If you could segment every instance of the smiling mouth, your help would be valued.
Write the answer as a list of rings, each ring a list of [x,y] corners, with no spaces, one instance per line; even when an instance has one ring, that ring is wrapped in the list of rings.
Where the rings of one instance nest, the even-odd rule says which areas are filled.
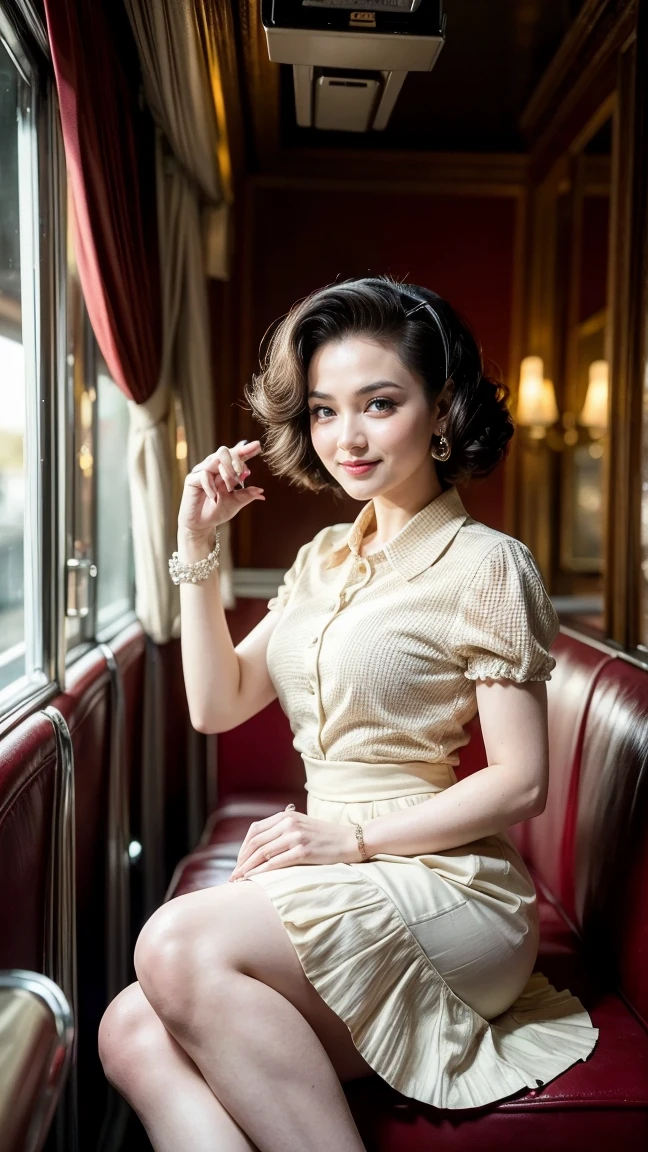
[[[363,471],[378,464],[380,461],[376,460],[374,461],[360,461],[342,462],[341,466],[352,472],[357,471]]]

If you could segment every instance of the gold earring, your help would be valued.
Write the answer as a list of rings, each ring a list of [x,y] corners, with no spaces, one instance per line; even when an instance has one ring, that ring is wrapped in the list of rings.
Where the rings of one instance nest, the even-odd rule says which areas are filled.
[[[451,446],[444,433],[441,433],[439,440],[439,452],[435,451],[434,446],[430,449],[430,455],[435,459],[441,461],[445,461],[449,458],[451,451]]]

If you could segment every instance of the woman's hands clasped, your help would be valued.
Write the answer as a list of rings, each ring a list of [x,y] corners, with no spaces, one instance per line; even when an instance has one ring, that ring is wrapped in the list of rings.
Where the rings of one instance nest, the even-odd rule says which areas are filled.
[[[214,528],[232,519],[242,508],[256,500],[264,500],[263,489],[255,486],[244,487],[245,480],[251,475],[247,461],[261,452],[260,440],[240,441],[231,449],[223,445],[194,467],[185,480],[178,518],[179,530],[191,536],[206,536]]]
[[[362,862],[353,826],[317,820],[295,810],[285,810],[251,825],[240,849],[236,866],[230,877],[232,882],[260,872],[295,865],[309,865]]]

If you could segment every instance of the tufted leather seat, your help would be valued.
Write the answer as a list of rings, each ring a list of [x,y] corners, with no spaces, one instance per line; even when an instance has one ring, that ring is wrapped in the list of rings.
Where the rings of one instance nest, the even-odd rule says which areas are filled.
[[[582,999],[601,1035],[590,1060],[578,1063],[553,1082],[484,1109],[445,1113],[399,1095],[376,1076],[344,1086],[368,1152],[491,1152],[526,1148],[559,1152],[578,1146],[601,1152],[614,1142],[628,1152],[644,1147],[648,1134],[648,904],[648,673],[607,649],[561,633],[552,650],[558,662],[548,686],[550,741],[550,785],[547,806],[538,817],[511,830],[537,886],[542,937],[536,966],[557,988],[567,987]],[[199,846],[176,867],[166,898],[226,882],[250,822],[276,811],[291,801],[305,812],[305,793],[294,786],[270,792],[253,787],[225,795],[206,824]],[[458,777],[483,766],[486,757],[477,720],[472,741],[463,751]]]

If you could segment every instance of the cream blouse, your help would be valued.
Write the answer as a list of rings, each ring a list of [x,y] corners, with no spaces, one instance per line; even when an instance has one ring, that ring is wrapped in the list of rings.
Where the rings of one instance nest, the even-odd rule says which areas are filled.
[[[353,524],[337,524],[324,528],[302,547],[268,608],[281,613],[267,650],[268,670],[293,732],[295,748],[308,758],[338,761],[459,763],[458,749],[469,742],[465,727],[477,712],[475,680],[489,678],[547,682],[557,661],[548,652],[559,630],[559,622],[530,549],[518,540],[471,518],[454,485],[414,515],[401,531],[380,550],[363,559],[358,552],[363,537],[376,525],[373,500],[363,506]]]

